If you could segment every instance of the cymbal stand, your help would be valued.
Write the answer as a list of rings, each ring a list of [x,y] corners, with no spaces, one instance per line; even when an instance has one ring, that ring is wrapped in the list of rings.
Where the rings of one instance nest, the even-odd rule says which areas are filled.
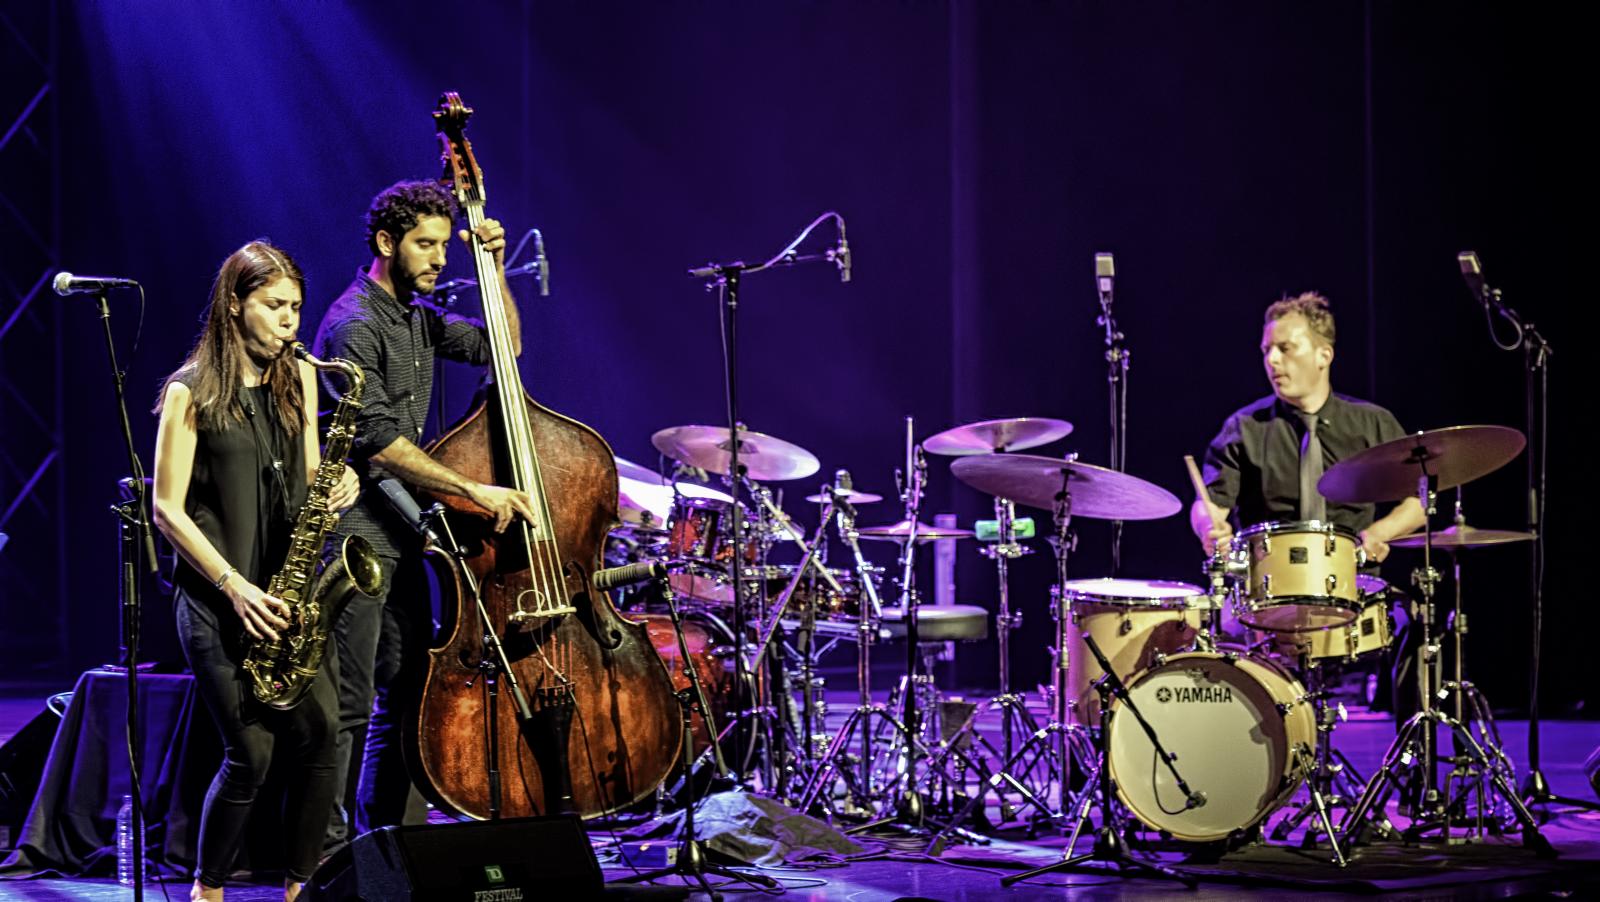
[[[1444,682],[1441,694],[1448,693],[1454,696],[1454,715],[1457,721],[1475,728],[1484,751],[1489,754],[1488,767],[1500,773],[1507,782],[1514,785],[1515,767],[1507,754],[1491,707],[1482,691],[1472,682],[1464,678],[1464,637],[1469,627],[1463,601],[1461,556],[1467,549],[1447,547],[1446,552],[1451,557],[1454,605],[1448,617],[1446,630],[1452,635],[1454,647],[1453,680]],[[1451,763],[1457,766],[1450,774],[1446,783],[1459,782],[1461,792],[1452,799],[1451,811],[1464,810],[1467,799],[1475,792],[1478,800],[1474,829],[1480,832],[1486,828],[1498,831],[1501,821],[1511,818],[1501,805],[1494,811],[1486,810],[1488,771],[1480,768],[1469,758],[1462,758],[1459,746]],[[1455,490],[1455,524],[1459,530],[1466,525],[1461,499],[1461,487]]]
[[[1412,576],[1422,598],[1416,610],[1422,627],[1422,640],[1418,650],[1419,711],[1404,723],[1385,755],[1382,764],[1339,826],[1341,843],[1348,848],[1358,838],[1365,819],[1378,810],[1391,791],[1402,782],[1402,773],[1420,768],[1423,796],[1416,815],[1403,834],[1406,840],[1418,841],[1430,830],[1440,828],[1443,840],[1448,842],[1452,816],[1439,790],[1436,728],[1441,724],[1449,728],[1459,755],[1481,769],[1521,825],[1524,845],[1547,857],[1555,853],[1505,773],[1491,766],[1488,755],[1461,722],[1435,703],[1444,700],[1438,685],[1439,648],[1431,632],[1434,616],[1433,594],[1440,575],[1431,566],[1432,535],[1431,518],[1436,512],[1437,476],[1427,472],[1427,460],[1419,458],[1418,496],[1429,519],[1424,522],[1424,566]]]
[[[1008,634],[1010,626],[1020,624],[1020,615],[1013,617],[1009,610],[1006,561],[1021,554],[1012,529],[1013,502],[996,498],[999,538],[994,555],[1000,575],[1000,671],[1000,693],[984,709],[1001,708],[1002,748],[997,750],[976,728],[977,717],[972,718],[965,729],[1001,764],[980,787],[953,822],[962,823],[975,812],[991,787],[1001,796],[1003,821],[1009,807],[1000,786],[1007,785],[1048,820],[1063,820],[1072,806],[1070,788],[1072,759],[1077,758],[1087,771],[1099,766],[1088,731],[1071,718],[1067,677],[1070,660],[1070,611],[1063,608],[1062,593],[1067,580],[1069,558],[1076,542],[1071,530],[1071,494],[1066,484],[1057,496],[1053,519],[1056,531],[1051,543],[1055,550],[1056,580],[1052,596],[1056,627],[1055,669],[1052,679],[1052,720],[1041,729],[1030,715],[1021,696],[1009,693]],[[1013,723],[1027,731],[1028,738],[1018,749],[1013,746]],[[1047,800],[1050,782],[1058,784],[1056,809]],[[1042,784],[1028,785],[1027,778],[1036,777],[1041,765],[1044,770]],[[938,855],[944,837],[936,837],[928,851]],[[1093,784],[1086,785],[1082,793],[1093,794]]]

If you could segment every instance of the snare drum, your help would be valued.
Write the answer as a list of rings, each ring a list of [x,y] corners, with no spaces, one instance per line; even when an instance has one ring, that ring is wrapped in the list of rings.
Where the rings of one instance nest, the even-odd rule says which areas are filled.
[[[1093,726],[1099,723],[1099,696],[1090,686],[1104,673],[1082,637],[1091,636],[1121,679],[1154,665],[1156,656],[1178,652],[1192,646],[1212,602],[1199,586],[1178,582],[1105,578],[1067,581],[1062,594],[1063,604],[1069,607],[1071,620],[1068,672],[1068,702],[1074,721]]]
[[[1233,553],[1244,555],[1249,577],[1237,600],[1239,620],[1252,628],[1283,632],[1300,632],[1348,626],[1361,610],[1357,580],[1357,535],[1348,529],[1323,521],[1263,523],[1241,532],[1234,538]]]
[[[1150,739],[1120,699],[1113,701],[1107,728],[1107,765],[1122,802],[1144,823],[1184,841],[1215,841],[1260,822],[1293,797],[1313,760],[1317,739],[1315,716],[1302,685],[1283,668],[1267,660],[1213,652],[1177,654],[1130,679],[1128,694],[1157,735],[1192,791],[1205,794],[1205,805],[1189,808],[1170,771],[1158,761]]]

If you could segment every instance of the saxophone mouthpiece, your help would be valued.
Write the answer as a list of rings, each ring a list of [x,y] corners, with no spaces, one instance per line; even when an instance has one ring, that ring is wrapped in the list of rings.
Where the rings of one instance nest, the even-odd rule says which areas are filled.
[[[298,341],[293,341],[289,343],[289,349],[294,356],[300,359],[308,362],[312,362],[310,353],[302,342]]]

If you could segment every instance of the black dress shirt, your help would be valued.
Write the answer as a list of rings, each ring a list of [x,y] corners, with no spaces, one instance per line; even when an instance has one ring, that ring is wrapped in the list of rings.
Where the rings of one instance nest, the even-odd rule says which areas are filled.
[[[1306,427],[1300,411],[1273,395],[1252,403],[1231,415],[1205,453],[1203,476],[1214,504],[1235,510],[1238,529],[1272,521],[1294,521],[1299,519],[1299,458]],[[1325,470],[1362,450],[1405,435],[1394,415],[1378,405],[1334,393],[1316,414]],[[1343,504],[1327,501],[1328,520],[1358,533],[1376,520],[1375,504]]]
[[[375,484],[391,475],[370,459],[400,437],[420,444],[430,402],[436,357],[485,366],[491,357],[487,332],[482,321],[452,314],[418,298],[405,305],[362,272],[329,309],[318,329],[313,352],[321,359],[345,358],[363,368],[366,378],[356,429],[351,465],[361,479],[361,498],[339,519],[339,535],[359,534],[371,542],[378,553],[392,558],[418,542],[408,526],[393,512]],[[325,397],[337,400],[345,386],[341,373],[321,373]]]

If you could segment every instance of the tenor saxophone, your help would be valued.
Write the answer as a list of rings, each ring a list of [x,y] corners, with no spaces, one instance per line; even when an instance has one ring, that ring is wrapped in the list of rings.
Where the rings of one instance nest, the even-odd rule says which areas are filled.
[[[384,581],[380,560],[367,540],[357,535],[347,536],[334,555],[324,554],[336,517],[329,509],[329,495],[340,479],[355,436],[354,417],[360,406],[366,376],[358,366],[344,359],[321,360],[311,355],[299,341],[291,344],[291,352],[317,369],[342,371],[348,383],[333,415],[323,455],[303,506],[298,513],[285,563],[269,582],[267,593],[288,605],[288,625],[275,640],[252,640],[244,662],[256,700],[283,711],[294,707],[309,690],[321,667],[329,635],[341,611],[357,591],[372,597],[380,593]]]

